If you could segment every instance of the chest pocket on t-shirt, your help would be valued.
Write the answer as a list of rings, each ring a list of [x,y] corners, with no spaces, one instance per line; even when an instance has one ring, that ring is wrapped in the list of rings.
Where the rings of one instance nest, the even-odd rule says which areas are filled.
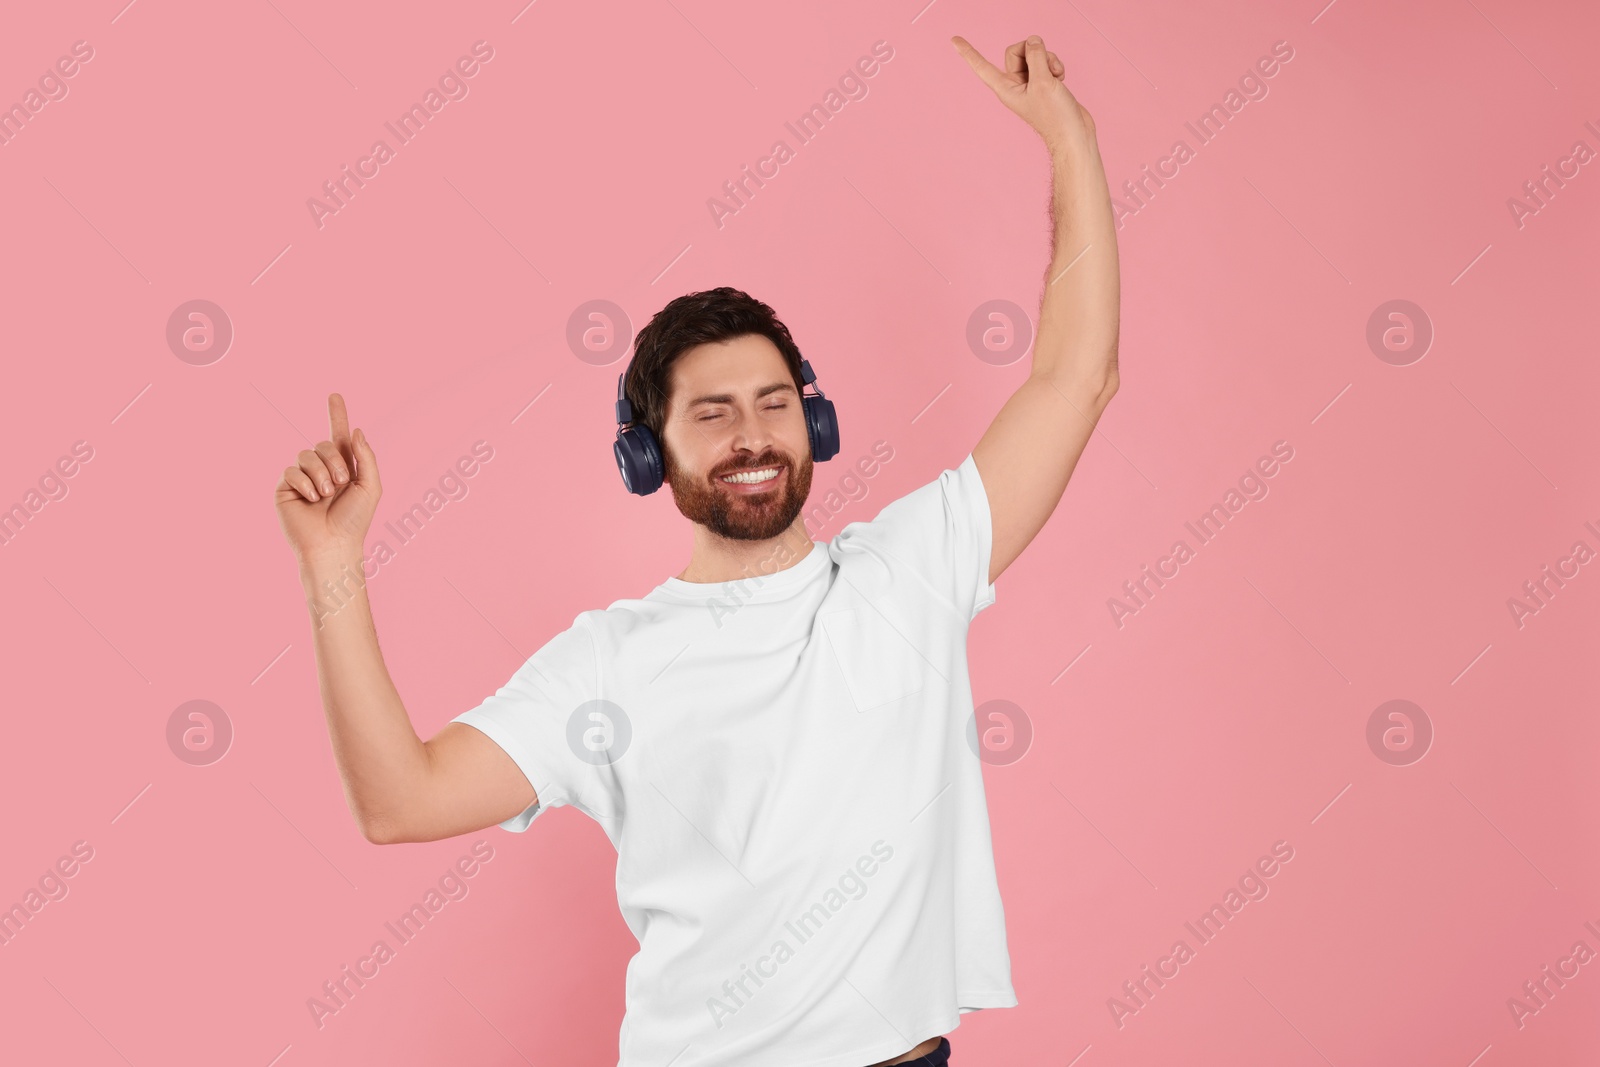
[[[820,618],[829,645],[857,710],[863,712],[876,709],[922,690],[928,678],[930,666],[905,637],[869,607],[825,611]]]

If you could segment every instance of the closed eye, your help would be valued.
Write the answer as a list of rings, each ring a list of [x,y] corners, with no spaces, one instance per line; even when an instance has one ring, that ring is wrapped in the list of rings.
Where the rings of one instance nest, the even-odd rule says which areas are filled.
[[[722,417],[724,414],[719,412],[700,416],[695,421],[711,421]],[[788,406],[786,402],[780,402],[768,406],[763,410],[772,411],[778,411],[785,410]]]

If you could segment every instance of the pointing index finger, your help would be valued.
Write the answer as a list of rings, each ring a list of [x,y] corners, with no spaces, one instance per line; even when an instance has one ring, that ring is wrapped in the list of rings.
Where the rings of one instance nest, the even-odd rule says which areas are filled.
[[[330,440],[348,461],[352,454],[348,415],[343,397],[337,393],[331,393],[329,397]]]
[[[992,89],[999,91],[1003,73],[961,36],[952,36],[951,42],[976,74]]]

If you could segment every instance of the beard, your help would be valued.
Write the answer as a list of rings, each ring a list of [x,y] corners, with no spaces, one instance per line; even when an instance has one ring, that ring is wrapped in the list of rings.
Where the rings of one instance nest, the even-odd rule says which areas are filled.
[[[703,475],[690,474],[676,467],[670,451],[666,450],[663,458],[665,475],[678,508],[684,516],[726,539],[745,541],[764,541],[777,537],[793,525],[808,496],[812,478],[813,461],[808,452],[800,464],[785,453],[770,448],[753,462],[724,465]],[[743,470],[752,470],[776,465],[783,466],[783,486],[778,490],[752,495],[734,492],[720,481],[720,477]]]

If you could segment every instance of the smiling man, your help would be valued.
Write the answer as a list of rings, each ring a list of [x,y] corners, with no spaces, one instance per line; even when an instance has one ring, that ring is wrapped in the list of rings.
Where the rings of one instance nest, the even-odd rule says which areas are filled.
[[[635,363],[630,368],[644,401],[634,408],[640,421],[664,431],[670,442],[662,455],[665,476],[680,512],[695,524],[691,565],[676,577],[691,582],[710,582],[724,563],[759,565],[769,543],[792,548],[810,545],[796,519],[809,494],[812,474],[811,451],[803,418],[798,350],[770,309],[742,293],[726,288],[680,298],[661,312],[637,339]],[[743,430],[760,448],[734,447],[724,440],[746,410],[754,414]],[[725,335],[703,343],[682,334],[692,331]]]
[[[687,566],[642,596],[581,613],[530,657],[499,690],[420,741],[382,661],[364,590],[313,628],[327,722],[350,808],[365,837],[376,843],[431,841],[496,826],[521,833],[543,812],[570,804],[598,822],[616,849],[618,905],[640,948],[627,965],[619,1067],[853,1067],[952,1063],[948,1034],[966,1011],[1015,1006],[1003,910],[995,873],[966,655],[968,625],[996,599],[994,583],[1048,521],[1101,414],[1117,390],[1118,264],[1111,206],[1091,120],[1062,82],[1063,66],[1036,36],[1010,46],[998,69],[958,37],[952,42],[981,79],[1043,137],[1052,165],[1053,245],[1030,372],[962,462],[825,542],[811,540],[801,519],[814,465],[839,451],[840,426],[788,330],[766,304],[728,287],[673,299],[640,333],[618,391],[616,456],[626,489],[643,496],[666,484],[694,532]],[[325,584],[356,572],[381,490],[376,456],[334,393],[329,438],[282,473],[274,498],[314,614]]]

